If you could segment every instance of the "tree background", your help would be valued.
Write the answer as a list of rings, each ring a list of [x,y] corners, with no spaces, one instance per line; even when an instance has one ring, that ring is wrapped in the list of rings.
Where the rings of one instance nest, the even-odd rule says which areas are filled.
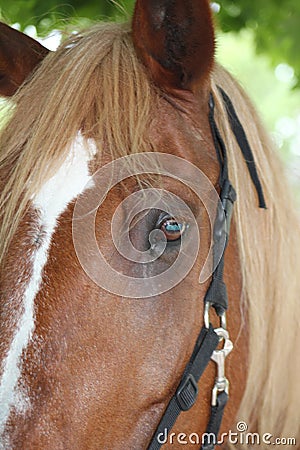
[[[300,0],[222,0],[211,4],[218,11],[217,21],[221,29],[226,32],[231,31],[237,32],[246,28],[254,31],[255,41],[257,51],[268,54],[274,64],[284,61],[295,68],[296,77],[300,80],[300,54],[299,50]],[[95,20],[121,16],[121,8],[130,14],[133,10],[134,0],[83,0],[69,0],[65,1],[59,0],[0,0],[0,8],[2,17],[10,23],[20,23],[22,31],[29,25],[35,25],[39,34],[44,34],[56,26],[59,20],[66,20],[73,17]]]
[[[299,47],[300,39],[300,0],[217,0],[211,4],[214,11],[218,30],[217,59],[237,77],[253,99],[267,126],[276,141],[287,166],[290,179],[298,187],[297,191],[300,199],[300,52]],[[80,27],[86,27],[96,20],[112,20],[130,18],[135,0],[0,0],[0,19],[35,37],[43,38],[54,30],[61,30],[67,27],[73,29]],[[44,41],[46,45],[55,45],[51,39]],[[60,34],[55,32],[56,41]]]

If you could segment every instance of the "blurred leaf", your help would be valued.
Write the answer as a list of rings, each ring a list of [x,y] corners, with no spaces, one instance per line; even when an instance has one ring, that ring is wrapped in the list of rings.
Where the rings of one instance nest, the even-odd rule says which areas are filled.
[[[298,46],[300,39],[300,0],[294,0],[236,0],[218,0],[214,3],[220,6],[220,11],[217,17],[217,21],[223,31],[239,31],[245,28],[250,29],[254,32],[257,51],[269,55],[274,64],[285,62],[294,67],[298,80],[298,87],[300,87],[300,54]],[[63,28],[67,21],[82,18],[97,20],[127,16],[120,11],[122,7],[129,15],[133,11],[135,0],[68,0],[64,1],[60,0],[0,0],[0,17],[9,23],[19,23],[22,31],[29,25],[35,25],[39,35],[45,35],[53,28]],[[121,8],[116,5],[120,4]]]
[[[288,64],[294,68],[298,81],[297,87],[300,87],[300,54],[299,50],[300,32],[300,1],[298,0],[263,0],[220,0],[221,9],[218,18],[219,26],[225,31],[239,31],[244,28],[250,29],[254,32],[255,38],[256,48],[258,52],[267,54],[270,58],[274,65],[284,62]]]
[[[134,4],[134,0],[123,0],[118,2],[114,0],[69,0],[65,2],[61,0],[14,0],[10,2],[6,0],[0,0],[0,18],[5,21],[11,24],[18,23],[22,31],[29,25],[34,25],[37,29],[39,35],[43,35],[50,32],[53,28],[62,28],[64,23],[74,19],[85,18],[93,20],[106,20],[123,16],[132,12]]]

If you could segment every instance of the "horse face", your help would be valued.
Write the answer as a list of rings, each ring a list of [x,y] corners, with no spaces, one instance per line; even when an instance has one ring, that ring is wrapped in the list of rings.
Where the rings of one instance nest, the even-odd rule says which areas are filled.
[[[117,295],[94,283],[86,273],[77,257],[72,239],[72,216],[75,202],[66,201],[66,207],[58,210],[58,225],[53,231],[47,257],[41,268],[43,281],[34,298],[35,312],[32,337],[22,349],[22,370],[15,384],[22,394],[18,397],[24,408],[15,400],[8,404],[6,435],[15,446],[26,444],[27,448],[92,448],[135,449],[146,448],[187,363],[203,321],[203,300],[209,281],[199,286],[199,276],[211,243],[211,224],[203,206],[193,191],[175,179],[159,177],[151,185],[174,193],[193,212],[201,236],[201,244],[195,263],[187,276],[170,290],[140,299]],[[214,36],[209,1],[169,1],[137,0],[133,22],[132,36],[135,50],[148,76],[160,92],[157,113],[149,130],[152,149],[190,161],[207,176],[212,186],[218,187],[219,167],[208,123],[208,102],[210,90],[210,76],[214,59]],[[133,246],[140,251],[149,250],[149,234],[157,229],[169,241],[164,255],[145,267],[117,254],[111,238],[111,225],[114,213],[128,192],[138,192],[140,186],[134,177],[113,188],[106,197],[96,218],[95,234],[104,255],[114,269],[131,277],[146,279],[169,269],[179,255],[181,236],[191,225],[186,211],[174,222],[174,216],[162,217],[163,207],[146,208],[136,222],[131,224],[130,237]],[[201,396],[195,407],[179,418],[174,433],[203,433],[208,420],[210,397],[215,374],[211,364],[202,380]],[[226,274],[232,304],[229,325],[233,339],[237,336],[240,323],[240,283],[238,258],[233,229],[233,241],[228,250],[226,265],[231,271]],[[30,65],[23,64],[15,77],[16,67],[6,65],[4,94],[10,95],[40,61],[45,53],[38,45],[38,51],[30,52]],[[232,406],[224,421],[224,427],[228,429],[240,400],[243,386],[240,382],[232,388]],[[66,185],[73,187],[85,171],[81,167],[53,189],[58,203]],[[235,379],[242,379],[243,347],[239,346],[231,361]],[[13,261],[21,250],[17,242],[13,244],[7,264],[13,267]],[[117,223],[120,230],[130,210],[124,206]],[[111,162],[111,153],[103,151],[100,167]],[[14,265],[9,277],[18,277],[18,268]],[[37,243],[44,240],[40,232],[34,244],[40,249]],[[187,169],[186,177],[193,178],[193,169]],[[24,37],[26,51],[32,47]],[[28,268],[27,279],[36,269]],[[21,45],[23,36],[15,34]]]

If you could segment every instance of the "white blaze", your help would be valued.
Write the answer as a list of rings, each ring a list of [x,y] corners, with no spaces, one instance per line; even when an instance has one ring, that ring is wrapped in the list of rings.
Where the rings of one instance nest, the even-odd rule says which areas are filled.
[[[32,260],[32,274],[23,295],[23,310],[13,339],[6,358],[3,363],[3,372],[0,384],[0,436],[2,436],[12,407],[24,412],[25,406],[29,404],[29,400],[24,397],[24,393],[19,393],[17,387],[22,367],[22,354],[30,342],[35,328],[34,302],[42,283],[43,270],[47,261],[52,238],[58,219],[65,210],[70,202],[82,193],[87,184],[91,179],[89,172],[89,162],[96,153],[96,147],[93,141],[84,139],[79,132],[71,146],[69,154],[57,173],[46,183],[32,201],[35,208],[39,211],[40,223],[44,233],[42,243],[33,255]],[[0,440],[0,448],[5,448],[5,442]],[[22,401],[22,405],[17,403]]]

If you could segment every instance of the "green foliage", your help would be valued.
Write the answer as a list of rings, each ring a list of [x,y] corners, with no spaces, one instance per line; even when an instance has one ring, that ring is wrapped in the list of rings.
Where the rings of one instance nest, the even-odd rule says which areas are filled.
[[[217,59],[223,65],[234,75],[249,94],[278,147],[281,156],[285,163],[289,180],[294,187],[294,191],[300,210],[300,132],[299,128],[300,122],[300,90],[291,89],[295,82],[291,70],[283,66],[281,70],[273,69],[267,56],[255,54],[254,33],[250,30],[244,30],[239,33],[223,33],[218,36]]]
[[[278,129],[278,123],[281,118],[289,118],[296,122],[300,113],[300,91],[290,89],[295,82],[293,78],[279,79],[272,68],[269,60],[266,56],[260,55],[255,55],[255,49],[253,32],[248,30],[244,30],[237,35],[233,33],[222,34],[218,36],[217,55],[217,60],[234,75],[250,96],[269,130],[274,133],[282,150],[283,155],[286,159],[290,156],[289,151],[292,141],[296,136],[288,136],[282,135]],[[299,132],[295,122],[295,134]]]
[[[276,120],[287,110],[294,115],[298,114],[299,95],[291,92],[292,86],[300,87],[300,52],[297,45],[300,35],[300,0],[234,0],[216,0],[211,4],[216,13],[216,22],[224,33],[219,41],[223,48],[217,47],[217,53],[223,64],[233,66],[233,72],[241,79],[256,102],[259,109],[267,119],[268,128],[274,130]],[[9,23],[19,23],[22,32],[30,25],[34,25],[39,36],[47,35],[54,28],[63,29],[70,23],[71,31],[75,28],[78,21],[82,27],[88,26],[91,21],[125,18],[130,17],[136,0],[12,0],[0,0],[0,16]],[[284,61],[294,68],[296,74],[288,85],[281,85],[276,79],[270,68],[270,60],[274,66]],[[255,56],[255,49],[267,57],[257,60]]]
[[[300,81],[300,53],[298,47],[300,32],[300,0],[240,0],[218,0],[213,5],[220,10],[217,16],[217,21],[223,31],[239,31],[245,28],[253,30],[257,49],[260,52],[268,54],[274,64],[285,62],[293,67]],[[97,20],[120,17],[132,12],[135,0],[15,0],[11,1],[5,0],[0,0],[0,13],[3,19],[10,23],[19,23],[22,31],[29,25],[35,25],[39,35],[44,35],[54,28],[62,28],[68,20],[83,18],[91,20]]]
[[[219,16],[219,22],[223,31],[238,31],[244,28],[253,30],[255,37],[256,47],[258,52],[268,54],[274,64],[285,62],[294,68],[298,81],[298,88],[300,85],[300,54],[298,45],[300,36],[300,0],[221,0],[222,7]]]
[[[295,86],[300,87],[300,52],[298,48],[300,33],[300,0],[213,0],[213,8],[217,11],[216,22],[224,33],[220,36],[217,52],[218,59],[239,79],[251,96],[264,119],[268,128],[276,139],[287,165],[290,169],[290,175],[297,185],[300,194],[300,171],[299,167],[300,157],[300,135],[299,131],[300,117],[300,91],[291,89]],[[47,35],[52,29],[64,29],[69,23],[72,31],[79,21],[81,27],[88,26],[91,21],[124,18],[130,17],[136,0],[5,0],[0,0],[0,18],[10,24],[18,23],[22,32],[30,25],[34,25],[39,36]],[[294,68],[296,77],[290,76],[289,80],[281,81],[271,68],[270,60],[275,68],[280,63],[287,63]],[[6,113],[0,117],[0,127]],[[255,56],[255,52],[261,53],[260,57]]]
[[[112,18],[124,17],[132,12],[134,0],[125,0],[121,1],[109,0],[69,0],[65,2],[61,0],[14,0],[10,2],[6,0],[0,0],[0,10],[1,18],[9,23],[19,23],[22,31],[29,25],[34,25],[37,29],[39,35],[44,35],[50,32],[54,28],[60,28],[64,27],[66,23],[76,21],[83,18],[93,21],[98,20],[108,20]]]

